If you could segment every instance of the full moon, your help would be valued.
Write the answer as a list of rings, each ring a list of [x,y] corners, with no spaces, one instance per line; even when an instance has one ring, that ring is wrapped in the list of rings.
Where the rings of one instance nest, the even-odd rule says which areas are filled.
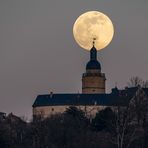
[[[93,45],[93,43],[97,50],[100,50],[106,47],[111,41],[113,37],[114,33],[114,28],[112,23],[108,16],[100,12],[96,11],[89,11],[79,16],[75,22],[73,28],[73,34],[76,41],[81,47],[87,50],[90,50]]]

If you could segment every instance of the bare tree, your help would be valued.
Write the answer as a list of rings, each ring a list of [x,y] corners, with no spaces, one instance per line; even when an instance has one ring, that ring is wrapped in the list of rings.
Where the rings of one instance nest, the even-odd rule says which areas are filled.
[[[146,125],[148,116],[148,97],[142,87],[138,86],[137,90],[135,94],[129,101],[128,105],[124,107],[121,107],[121,106],[115,109],[116,118],[115,118],[112,126],[113,136],[114,134],[112,141],[118,145],[118,148],[129,148],[132,143],[137,140],[138,142],[139,140],[137,139],[142,139],[142,137],[144,137],[145,132],[144,125]],[[137,84],[138,80],[139,79],[136,79],[135,84]],[[141,82],[140,80],[139,82]],[[143,143],[142,145],[144,145]]]
[[[142,135],[140,134],[139,133],[139,128],[137,124],[135,124],[134,119],[134,114],[132,110],[133,109],[128,106],[124,107],[120,107],[116,108],[115,112],[116,116],[115,115],[114,122],[110,125],[111,131],[111,139],[112,143],[116,144],[118,148],[129,148],[133,141],[134,141],[140,137]]]
[[[148,88],[148,80],[144,81],[143,82],[143,88]]]
[[[144,88],[148,88],[148,81],[146,80],[147,81],[143,81],[140,77],[136,76],[132,77],[131,77],[128,83],[127,82],[128,87],[136,87],[140,86]]]
[[[144,123],[145,121],[146,123],[148,112],[148,97],[143,89],[144,88],[139,87],[134,96],[130,101],[129,106],[130,104],[130,108],[132,108],[132,112],[133,111],[135,115],[135,119],[137,120],[137,124],[139,125],[143,125]]]

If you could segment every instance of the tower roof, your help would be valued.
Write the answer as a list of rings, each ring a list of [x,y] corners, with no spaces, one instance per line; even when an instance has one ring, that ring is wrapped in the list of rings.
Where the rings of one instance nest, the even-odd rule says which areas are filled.
[[[91,60],[87,63],[86,68],[86,70],[91,69],[89,70],[93,69],[96,69],[101,70],[101,66],[99,62],[96,60]]]
[[[97,60],[97,51],[94,45],[94,44],[93,42],[93,46],[90,51],[90,60],[87,64],[86,66],[86,70],[91,69],[101,70],[101,66],[99,62]]]

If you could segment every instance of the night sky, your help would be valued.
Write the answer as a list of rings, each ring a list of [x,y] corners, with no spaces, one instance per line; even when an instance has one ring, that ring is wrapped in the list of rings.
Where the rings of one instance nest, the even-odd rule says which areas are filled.
[[[106,75],[107,92],[110,92],[110,89],[115,86],[115,82],[119,88],[124,88],[129,80],[133,76],[139,76],[144,80],[148,80],[148,70],[147,66],[148,60],[148,0],[93,0],[89,1],[81,0],[26,0],[22,1],[18,0],[1,0],[0,3],[0,111],[8,113],[12,112],[19,116],[25,116],[30,118],[32,114],[32,105],[35,99],[38,94],[48,94],[51,90],[54,93],[74,93],[81,92],[81,81],[82,73],[85,72],[85,68],[86,64],[89,59],[89,52],[80,48],[74,40],[72,32],[73,25],[78,16],[87,11],[96,10],[104,13],[108,15],[114,24],[115,32],[114,38],[108,47],[98,52],[98,59],[102,65],[102,70]]]

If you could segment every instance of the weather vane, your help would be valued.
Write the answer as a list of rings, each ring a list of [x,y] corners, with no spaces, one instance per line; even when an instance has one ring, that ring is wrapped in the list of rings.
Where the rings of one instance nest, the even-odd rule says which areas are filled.
[[[94,36],[93,41],[93,48],[95,45],[96,38]]]

